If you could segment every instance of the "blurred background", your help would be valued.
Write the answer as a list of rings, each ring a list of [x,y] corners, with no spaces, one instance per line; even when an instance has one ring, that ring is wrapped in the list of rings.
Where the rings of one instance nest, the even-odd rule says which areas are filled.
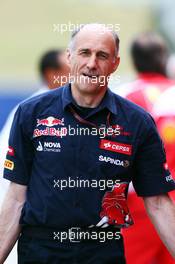
[[[169,44],[169,48],[173,51],[175,40],[175,25],[174,13],[175,3],[173,0],[159,0],[155,1],[147,0],[91,0],[87,1],[83,0],[70,0],[58,1],[54,0],[44,1],[38,0],[24,1],[20,0],[16,1],[4,0],[0,0],[0,69],[0,130],[6,118],[13,106],[31,94],[39,88],[40,82],[38,75],[38,61],[43,52],[51,48],[66,47],[73,27],[71,24],[75,26],[83,23],[94,22],[100,22],[108,25],[112,24],[114,29],[118,31],[121,41],[120,51],[121,57],[121,63],[117,73],[117,77],[111,86],[115,87],[120,83],[133,79],[135,74],[130,61],[128,47],[130,42],[135,35],[139,32],[147,30],[155,30],[161,33],[167,40]],[[60,24],[65,25],[65,31],[60,32]]]

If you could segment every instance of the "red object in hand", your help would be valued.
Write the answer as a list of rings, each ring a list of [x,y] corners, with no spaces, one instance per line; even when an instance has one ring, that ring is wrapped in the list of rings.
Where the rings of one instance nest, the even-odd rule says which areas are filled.
[[[129,212],[126,199],[126,190],[128,186],[128,183],[124,182],[113,186],[113,189],[110,191],[105,193],[105,194],[102,201],[102,210],[100,214],[101,219],[105,216],[109,217],[108,223],[115,226],[120,228],[123,227],[127,227],[133,224],[133,221]]]

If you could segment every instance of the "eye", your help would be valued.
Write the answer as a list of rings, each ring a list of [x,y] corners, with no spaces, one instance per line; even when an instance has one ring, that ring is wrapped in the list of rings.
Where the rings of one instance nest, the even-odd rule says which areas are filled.
[[[108,59],[109,55],[108,57],[108,54],[101,52],[98,54],[98,58],[103,59],[103,60]]]
[[[90,55],[90,51],[88,50],[82,50],[78,53],[81,55],[85,56]]]

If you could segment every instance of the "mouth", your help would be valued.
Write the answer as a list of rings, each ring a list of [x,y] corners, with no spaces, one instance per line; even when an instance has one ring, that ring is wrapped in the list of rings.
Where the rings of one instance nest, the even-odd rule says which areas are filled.
[[[87,77],[91,79],[95,79],[99,78],[99,75],[92,74],[88,73],[83,73],[81,74],[85,77]]]

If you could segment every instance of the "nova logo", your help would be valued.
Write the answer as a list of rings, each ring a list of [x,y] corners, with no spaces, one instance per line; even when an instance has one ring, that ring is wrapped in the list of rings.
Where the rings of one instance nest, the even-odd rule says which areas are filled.
[[[45,151],[43,152],[60,152],[61,150],[61,146],[59,142],[43,142],[42,144],[40,140],[38,143],[38,145],[36,149],[37,151],[41,152]]]
[[[60,143],[56,142],[44,142],[44,147],[53,148],[61,148]]]

